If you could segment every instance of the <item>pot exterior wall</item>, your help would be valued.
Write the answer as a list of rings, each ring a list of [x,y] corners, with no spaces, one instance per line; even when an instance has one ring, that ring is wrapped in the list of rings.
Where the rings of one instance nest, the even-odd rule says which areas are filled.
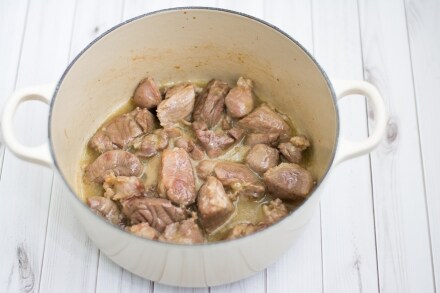
[[[272,227],[237,240],[204,245],[180,245],[168,244],[144,239],[117,229],[113,226],[84,208],[82,204],[71,196],[68,197],[75,210],[78,219],[84,227],[88,235],[99,249],[113,261],[122,267],[144,278],[168,285],[190,287],[199,287],[214,286],[237,281],[259,272],[273,263],[288,250],[300,235],[318,207],[323,186],[321,185],[315,192],[313,197],[309,198],[299,209],[276,225]]]

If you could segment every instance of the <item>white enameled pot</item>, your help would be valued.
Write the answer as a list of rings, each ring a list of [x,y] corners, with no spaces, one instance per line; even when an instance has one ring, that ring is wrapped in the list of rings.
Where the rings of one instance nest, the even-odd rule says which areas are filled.
[[[255,18],[235,12],[210,8],[177,8],[154,12],[129,20],[107,31],[83,50],[68,67],[56,86],[42,86],[16,91],[6,104],[2,119],[2,129],[5,143],[14,154],[25,160],[51,167],[60,173],[71,192],[66,197],[89,236],[100,250],[116,263],[139,276],[165,284],[196,287],[217,285],[238,280],[258,272],[277,260],[294,242],[317,208],[329,171],[342,161],[369,152],[379,143],[386,127],[386,115],[382,99],[376,88],[365,81],[330,81],[322,69],[309,53],[291,37],[269,24]],[[200,245],[178,245],[148,240],[132,235],[113,226],[91,212],[78,196],[81,173],[79,161],[89,138],[106,118],[129,99],[139,81],[146,76],[153,76],[159,83],[183,81],[207,81],[213,77],[228,81],[232,86],[240,75],[254,80],[256,94],[292,118],[299,131],[311,139],[313,146],[312,172],[319,182],[310,197],[293,213],[278,223],[264,230],[240,239]],[[49,130],[49,142],[37,147],[24,146],[16,140],[12,128],[13,115],[21,102],[36,99],[50,105]],[[366,96],[375,118],[374,128],[367,140],[360,142],[350,142],[339,137],[339,121],[337,100],[351,94],[361,94]]]

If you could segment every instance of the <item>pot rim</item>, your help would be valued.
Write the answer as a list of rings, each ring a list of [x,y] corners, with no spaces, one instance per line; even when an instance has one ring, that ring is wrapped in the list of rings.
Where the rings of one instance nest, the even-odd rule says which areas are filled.
[[[110,28],[94,39],[77,54],[64,71],[56,85],[50,104],[48,122],[48,137],[50,154],[53,160],[55,168],[60,175],[71,194],[80,204],[82,208],[93,214],[99,221],[101,221],[127,236],[143,240],[155,245],[163,245],[171,247],[188,248],[212,247],[214,246],[235,243],[255,237],[257,234],[261,235],[287,219],[304,206],[308,202],[325,180],[333,164],[339,140],[340,128],[339,110],[334,89],[330,80],[324,70],[315,59],[298,41],[276,26],[256,17],[240,12],[223,8],[200,6],[181,6],[157,10],[139,15],[124,21]],[[300,48],[315,65],[320,72],[330,90],[336,114],[336,138],[330,161],[321,178],[321,181],[317,184],[308,197],[298,208],[279,221],[271,225],[266,228],[243,237],[235,239],[197,244],[180,244],[155,240],[144,238],[128,232],[112,224],[92,211],[70,186],[59,166],[57,159],[54,152],[51,130],[52,113],[57,94],[64,80],[78,59],[90,48],[104,37],[123,26],[130,23],[149,16],[165,12],[184,11],[187,10],[202,10],[227,13],[237,16],[241,16],[264,25],[278,32]]]

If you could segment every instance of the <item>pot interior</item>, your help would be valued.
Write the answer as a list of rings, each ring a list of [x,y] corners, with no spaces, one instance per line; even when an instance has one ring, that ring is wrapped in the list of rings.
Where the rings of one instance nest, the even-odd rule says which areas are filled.
[[[299,133],[307,135],[311,140],[313,147],[311,171],[320,182],[332,161],[336,144],[338,119],[336,107],[331,89],[322,72],[308,54],[296,43],[282,33],[268,25],[247,16],[215,9],[194,8],[161,11],[137,18],[107,32],[80,54],[63,75],[51,110],[50,133],[54,155],[60,171],[72,189],[78,194],[81,172],[79,163],[89,138],[105,119],[130,98],[139,81],[147,76],[152,76],[159,84],[182,81],[207,81],[211,78],[223,79],[233,85],[240,75],[253,80],[256,95],[290,117]]]

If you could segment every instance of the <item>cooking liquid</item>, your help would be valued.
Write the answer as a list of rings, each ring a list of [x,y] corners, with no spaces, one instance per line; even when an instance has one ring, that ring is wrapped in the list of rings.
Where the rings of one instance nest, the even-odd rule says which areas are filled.
[[[256,224],[260,223],[263,219],[263,214],[262,205],[269,202],[274,199],[271,195],[265,194],[261,199],[251,199],[240,195],[234,203],[236,208],[234,214],[220,227],[214,231],[206,235],[208,242],[215,242],[224,239],[231,228],[240,223],[246,222]],[[141,160],[144,166],[144,172],[141,178],[146,186],[157,186],[161,157],[161,152],[159,154],[150,158]],[[212,161],[229,161],[242,163],[250,147],[243,144],[243,138],[240,142],[234,145],[225,153],[217,158]],[[101,184],[87,182],[81,175],[80,186],[82,200],[86,201],[88,197],[100,195],[103,196],[104,190]],[[83,157],[81,161],[81,169],[82,171],[100,155],[86,145]],[[106,125],[116,116],[129,112],[135,109],[135,105],[130,101],[112,114],[102,125]],[[190,125],[180,123],[175,126],[182,132],[183,136],[192,139],[196,141]],[[195,168],[199,161],[191,160],[196,180],[196,191],[205,182],[198,178]],[[289,202],[283,201],[290,213],[297,208],[303,201]],[[310,160],[310,156],[306,150],[302,165],[308,167]],[[168,148],[174,148],[174,139],[170,139]],[[191,210],[196,211],[196,203],[188,207]],[[293,130],[294,128],[290,120],[286,119]],[[220,128],[220,122],[213,130]],[[205,160],[211,160],[206,154]],[[261,103],[258,99],[256,105]],[[160,126],[157,120],[157,127]]]

